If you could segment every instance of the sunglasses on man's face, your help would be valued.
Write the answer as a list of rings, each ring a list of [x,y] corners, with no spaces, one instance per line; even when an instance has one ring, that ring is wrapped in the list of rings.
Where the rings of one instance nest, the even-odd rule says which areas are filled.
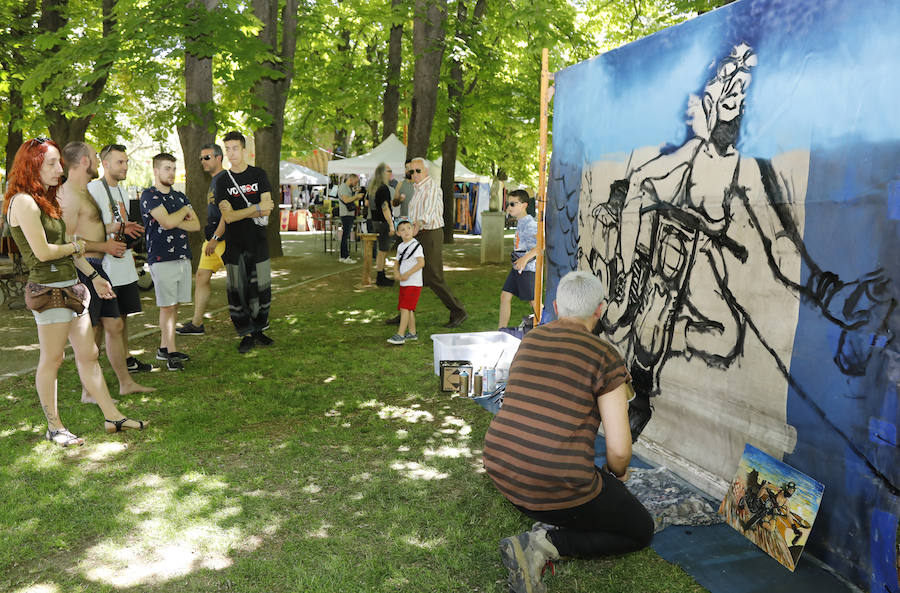
[[[213,155],[203,155],[198,158],[202,161],[207,161],[212,159],[213,157]]]
[[[423,171],[422,169],[416,168],[415,169],[411,169],[410,172],[415,173],[422,173]]]

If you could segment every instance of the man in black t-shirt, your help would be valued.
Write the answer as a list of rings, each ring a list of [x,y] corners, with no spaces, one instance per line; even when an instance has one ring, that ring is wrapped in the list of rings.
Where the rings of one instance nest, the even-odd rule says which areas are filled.
[[[269,181],[264,171],[245,162],[245,137],[238,132],[229,132],[223,138],[226,155],[232,167],[218,178],[215,189],[215,198],[226,224],[224,235],[226,246],[223,256],[227,277],[227,295],[231,319],[241,340],[237,350],[245,354],[255,345],[271,345],[274,341],[262,332],[268,328],[268,316],[271,303],[271,267],[266,232],[268,217],[274,208]]]

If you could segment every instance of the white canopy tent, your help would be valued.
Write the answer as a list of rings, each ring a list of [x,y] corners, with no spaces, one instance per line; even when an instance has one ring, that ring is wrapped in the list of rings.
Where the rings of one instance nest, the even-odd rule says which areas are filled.
[[[480,175],[473,172],[457,160],[456,163],[454,173],[454,180],[457,181],[471,183],[489,183],[491,179],[489,176]],[[435,166],[440,169],[442,168],[442,157],[441,157],[434,161]]]
[[[279,170],[279,183],[282,185],[328,185],[328,177],[313,170],[298,164],[285,161],[280,161]]]
[[[395,172],[395,176],[401,176],[400,172],[405,171],[405,165],[407,147],[392,133],[389,137],[371,151],[362,155],[344,159],[336,159],[328,162],[328,174],[343,174],[354,173],[371,177],[379,164],[383,162],[389,165],[391,169]]]

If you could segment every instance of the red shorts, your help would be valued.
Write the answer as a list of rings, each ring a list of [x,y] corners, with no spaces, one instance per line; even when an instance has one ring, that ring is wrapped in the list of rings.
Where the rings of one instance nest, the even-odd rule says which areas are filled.
[[[422,286],[399,286],[399,298],[398,309],[404,309],[412,311],[415,311],[422,290]]]

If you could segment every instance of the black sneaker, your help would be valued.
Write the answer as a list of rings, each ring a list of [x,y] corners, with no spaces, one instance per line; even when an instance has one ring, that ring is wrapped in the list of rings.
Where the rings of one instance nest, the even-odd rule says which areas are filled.
[[[460,326],[468,317],[466,310],[462,310],[451,315],[449,321],[443,326],[449,328],[454,328]]]
[[[158,348],[156,355],[157,360],[168,360],[171,358],[177,359],[182,362],[187,361],[190,359],[189,355],[176,351],[172,352],[168,352],[167,348]]]
[[[238,346],[238,352],[241,354],[245,354],[249,352],[256,343],[256,339],[251,335],[245,335],[241,340]]]
[[[184,369],[183,363],[177,357],[171,357],[167,359],[166,367],[168,371],[183,371]]]
[[[400,316],[399,314],[396,316],[385,320],[385,324],[390,325],[399,325],[400,321]]]
[[[269,346],[273,344],[274,340],[267,336],[261,331],[251,335],[259,345],[265,346]]]
[[[178,335],[205,335],[205,328],[203,324],[199,326],[195,326],[192,322],[187,322],[180,327],[175,330]]]
[[[139,360],[135,357],[128,357],[126,361],[127,369],[130,373],[147,372],[151,371],[154,367],[151,365],[143,362]]]

